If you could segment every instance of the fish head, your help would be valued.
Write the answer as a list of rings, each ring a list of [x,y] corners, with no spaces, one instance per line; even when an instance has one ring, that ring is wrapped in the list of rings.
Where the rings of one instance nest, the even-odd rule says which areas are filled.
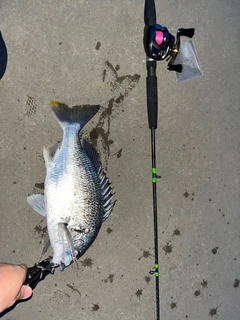
[[[65,250],[64,252],[63,250],[62,257],[60,259],[59,263],[60,271],[62,271],[71,264],[74,260],[74,258],[72,252],[69,250]]]
[[[67,223],[59,222],[57,226],[58,241],[55,242],[54,251],[53,263],[54,263],[59,266],[61,271],[62,271],[71,264],[76,261],[76,258],[78,254],[78,251],[74,249],[73,241],[71,233],[68,228],[68,224]]]

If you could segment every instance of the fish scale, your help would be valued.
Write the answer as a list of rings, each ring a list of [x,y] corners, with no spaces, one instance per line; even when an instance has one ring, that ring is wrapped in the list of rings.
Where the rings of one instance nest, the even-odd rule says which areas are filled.
[[[95,114],[98,110],[100,106],[77,106],[70,108],[64,104],[54,101],[51,106],[63,130],[63,138],[61,148],[56,143],[52,148],[44,147],[44,156],[47,172],[45,183],[45,191],[44,196],[38,195],[33,195],[28,197],[28,201],[33,208],[47,218],[47,227],[50,240],[54,253],[52,261],[54,264],[59,265],[61,270],[72,263],[75,259],[80,257],[88,249],[95,239],[101,227],[103,221],[108,217],[111,212],[115,202],[112,202],[113,195],[111,186],[103,170],[98,155],[95,150],[87,141],[83,141],[83,147],[79,139],[79,132],[84,126]]]

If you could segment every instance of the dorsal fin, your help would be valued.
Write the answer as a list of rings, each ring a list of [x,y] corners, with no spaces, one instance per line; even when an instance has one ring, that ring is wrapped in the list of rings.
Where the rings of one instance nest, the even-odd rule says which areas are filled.
[[[101,188],[102,194],[103,204],[104,210],[103,221],[105,221],[110,214],[116,201],[112,202],[111,202],[114,195],[112,192],[112,188],[107,176],[106,175],[103,169],[97,152],[94,148],[88,141],[84,140],[83,141],[82,146],[87,155],[91,161],[93,165],[98,176]]]
[[[86,140],[84,139],[82,143],[82,146],[87,155],[91,161],[94,167],[97,174],[99,174],[98,173],[102,167],[99,157],[98,153],[97,152],[93,146]]]

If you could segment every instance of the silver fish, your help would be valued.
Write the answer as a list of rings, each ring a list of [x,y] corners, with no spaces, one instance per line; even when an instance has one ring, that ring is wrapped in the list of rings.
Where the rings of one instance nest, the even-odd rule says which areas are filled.
[[[54,253],[52,261],[55,265],[59,265],[61,271],[85,253],[95,239],[101,227],[102,223],[110,214],[116,201],[112,202],[113,195],[111,186],[104,172],[98,155],[94,148],[85,139],[81,145],[79,137],[79,132],[84,126],[97,112],[100,106],[75,106],[71,108],[64,104],[51,100],[50,105],[63,130],[63,137],[61,147],[57,143],[52,147],[44,147],[43,151],[47,174],[46,174],[44,195],[39,194],[28,197],[27,200],[34,210],[46,217],[47,221],[47,226],[50,242]]]

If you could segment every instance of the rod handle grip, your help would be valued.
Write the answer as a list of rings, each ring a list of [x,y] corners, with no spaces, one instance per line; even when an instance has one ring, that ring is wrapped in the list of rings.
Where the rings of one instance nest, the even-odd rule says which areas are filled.
[[[154,26],[156,23],[156,13],[155,4],[154,0],[145,0],[144,17],[145,26]]]
[[[148,114],[149,128],[151,129],[155,129],[157,128],[158,112],[158,103],[157,84],[157,77],[154,75],[150,76],[149,75],[146,79],[147,97],[147,106]]]

